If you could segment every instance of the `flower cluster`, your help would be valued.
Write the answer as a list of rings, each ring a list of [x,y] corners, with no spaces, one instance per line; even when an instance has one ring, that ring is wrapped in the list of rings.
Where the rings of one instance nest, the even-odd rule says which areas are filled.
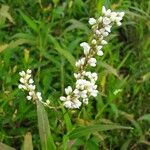
[[[65,92],[66,96],[61,96],[60,99],[63,103],[66,108],[71,108],[69,109],[78,108],[83,104],[88,104],[88,101],[91,96],[96,97],[98,93],[97,87],[96,83],[98,76],[95,72],[93,73],[89,71],[86,71],[88,66],[95,67],[97,62],[95,57],[96,55],[101,56],[103,56],[103,52],[102,50],[103,46],[107,44],[107,42],[105,38],[110,34],[113,23],[120,27],[124,14],[124,12],[113,12],[109,9],[107,10],[103,5],[102,12],[103,15],[98,18],[97,21],[94,17],[89,19],[89,24],[91,25],[93,38],[87,43],[88,42],[83,42],[79,45],[83,48],[84,56],[78,60],[76,62],[75,67],[76,65],[78,71],[74,74],[75,79],[76,77],[76,82],[74,90],[70,85],[66,89],[65,87]]]
[[[18,86],[19,89],[22,89],[28,92],[27,100],[33,100],[33,101],[37,100],[42,101],[41,92],[37,92],[35,91],[36,87],[34,84],[34,82],[31,76],[32,71],[28,69],[26,72],[24,71],[19,72],[20,76],[21,76],[20,80],[20,84]]]

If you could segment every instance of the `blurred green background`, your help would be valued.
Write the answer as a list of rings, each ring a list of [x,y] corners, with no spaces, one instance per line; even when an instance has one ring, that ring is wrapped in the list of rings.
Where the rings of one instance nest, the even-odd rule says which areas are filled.
[[[45,100],[48,98],[53,107],[59,106],[59,97],[64,93],[64,87],[74,84],[75,80],[73,77],[75,60],[82,55],[82,51],[79,46],[80,42],[89,40],[90,34],[90,28],[88,24],[89,17],[97,17],[101,15],[101,9],[103,5],[116,11],[125,11],[125,16],[121,27],[114,27],[109,39],[109,44],[104,47],[104,57],[98,58],[98,63],[96,70],[99,76],[98,82],[99,94],[96,99],[91,99],[89,104],[83,107],[79,110],[66,110],[71,120],[73,127],[84,126],[99,124],[107,124],[129,126],[133,128],[132,130],[115,130],[102,132],[96,131],[83,137],[78,137],[67,142],[67,150],[146,150],[150,149],[150,0],[55,0],[0,0],[0,141],[19,150],[24,140],[24,135],[31,131],[34,149],[41,150],[37,124],[37,117],[35,105],[28,101],[26,101],[25,94],[17,88],[18,84],[19,76],[18,72],[29,68],[33,70],[33,74],[38,90],[40,90]],[[47,109],[52,134],[58,150],[64,149],[63,145],[67,131],[64,121],[64,114],[61,110]]]

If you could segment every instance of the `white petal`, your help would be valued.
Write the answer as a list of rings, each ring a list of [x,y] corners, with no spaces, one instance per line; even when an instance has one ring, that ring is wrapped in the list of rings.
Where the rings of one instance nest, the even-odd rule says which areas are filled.
[[[106,9],[104,5],[102,8],[102,13],[105,14],[106,13]]]
[[[66,101],[66,97],[62,96],[60,98],[61,101]]]

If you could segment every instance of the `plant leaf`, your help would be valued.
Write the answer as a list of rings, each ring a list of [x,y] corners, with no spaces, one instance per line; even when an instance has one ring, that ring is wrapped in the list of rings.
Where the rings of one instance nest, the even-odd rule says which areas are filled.
[[[53,138],[50,131],[50,127],[48,117],[44,107],[40,101],[37,101],[37,109],[38,121],[38,125],[40,137],[42,150],[55,150],[56,148],[54,143]]]
[[[12,23],[14,24],[14,20],[13,19],[8,11],[9,11],[9,6],[5,5],[2,5],[1,9],[0,10],[0,16],[2,16],[2,17],[7,19]]]
[[[118,129],[132,129],[131,127],[127,127],[118,125],[89,125],[91,126],[88,126],[84,127],[86,126],[79,127],[73,130],[69,135],[70,138],[72,139],[80,137],[85,136],[88,134],[90,134],[94,132],[100,131],[104,131]]]
[[[30,18],[21,11],[19,11],[20,14],[25,21],[32,30],[33,28],[33,32],[34,30],[37,34],[39,30],[38,31],[38,27],[37,24],[33,21],[34,20]]]
[[[33,150],[32,137],[31,133],[29,132],[25,135],[24,139],[23,150]]]
[[[0,150],[17,150],[3,143],[0,143]]]

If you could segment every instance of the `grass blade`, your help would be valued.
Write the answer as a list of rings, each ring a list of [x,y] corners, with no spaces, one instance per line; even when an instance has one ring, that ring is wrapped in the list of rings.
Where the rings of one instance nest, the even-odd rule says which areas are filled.
[[[86,126],[80,127],[79,127],[73,130],[69,135],[69,136],[71,139],[78,138],[83,136],[87,136],[85,135],[90,134],[94,132],[100,131],[104,131],[118,129],[132,129],[131,127],[127,127],[118,125],[90,125],[92,126],[88,126],[84,127]]]
[[[40,137],[42,150],[55,150],[56,148],[54,143],[53,138],[50,131],[50,127],[47,114],[44,107],[39,100],[38,102],[37,100],[37,109],[38,121],[38,125]]]
[[[0,143],[0,150],[17,150],[3,143]]]
[[[37,26],[35,22],[34,23],[33,19],[31,19],[21,11],[19,11],[20,14],[24,20],[28,25],[32,30],[33,28],[33,32],[34,30],[37,34],[38,32],[39,31]]]
[[[25,135],[24,139],[23,150],[33,150],[32,137],[31,133],[29,132]]]

